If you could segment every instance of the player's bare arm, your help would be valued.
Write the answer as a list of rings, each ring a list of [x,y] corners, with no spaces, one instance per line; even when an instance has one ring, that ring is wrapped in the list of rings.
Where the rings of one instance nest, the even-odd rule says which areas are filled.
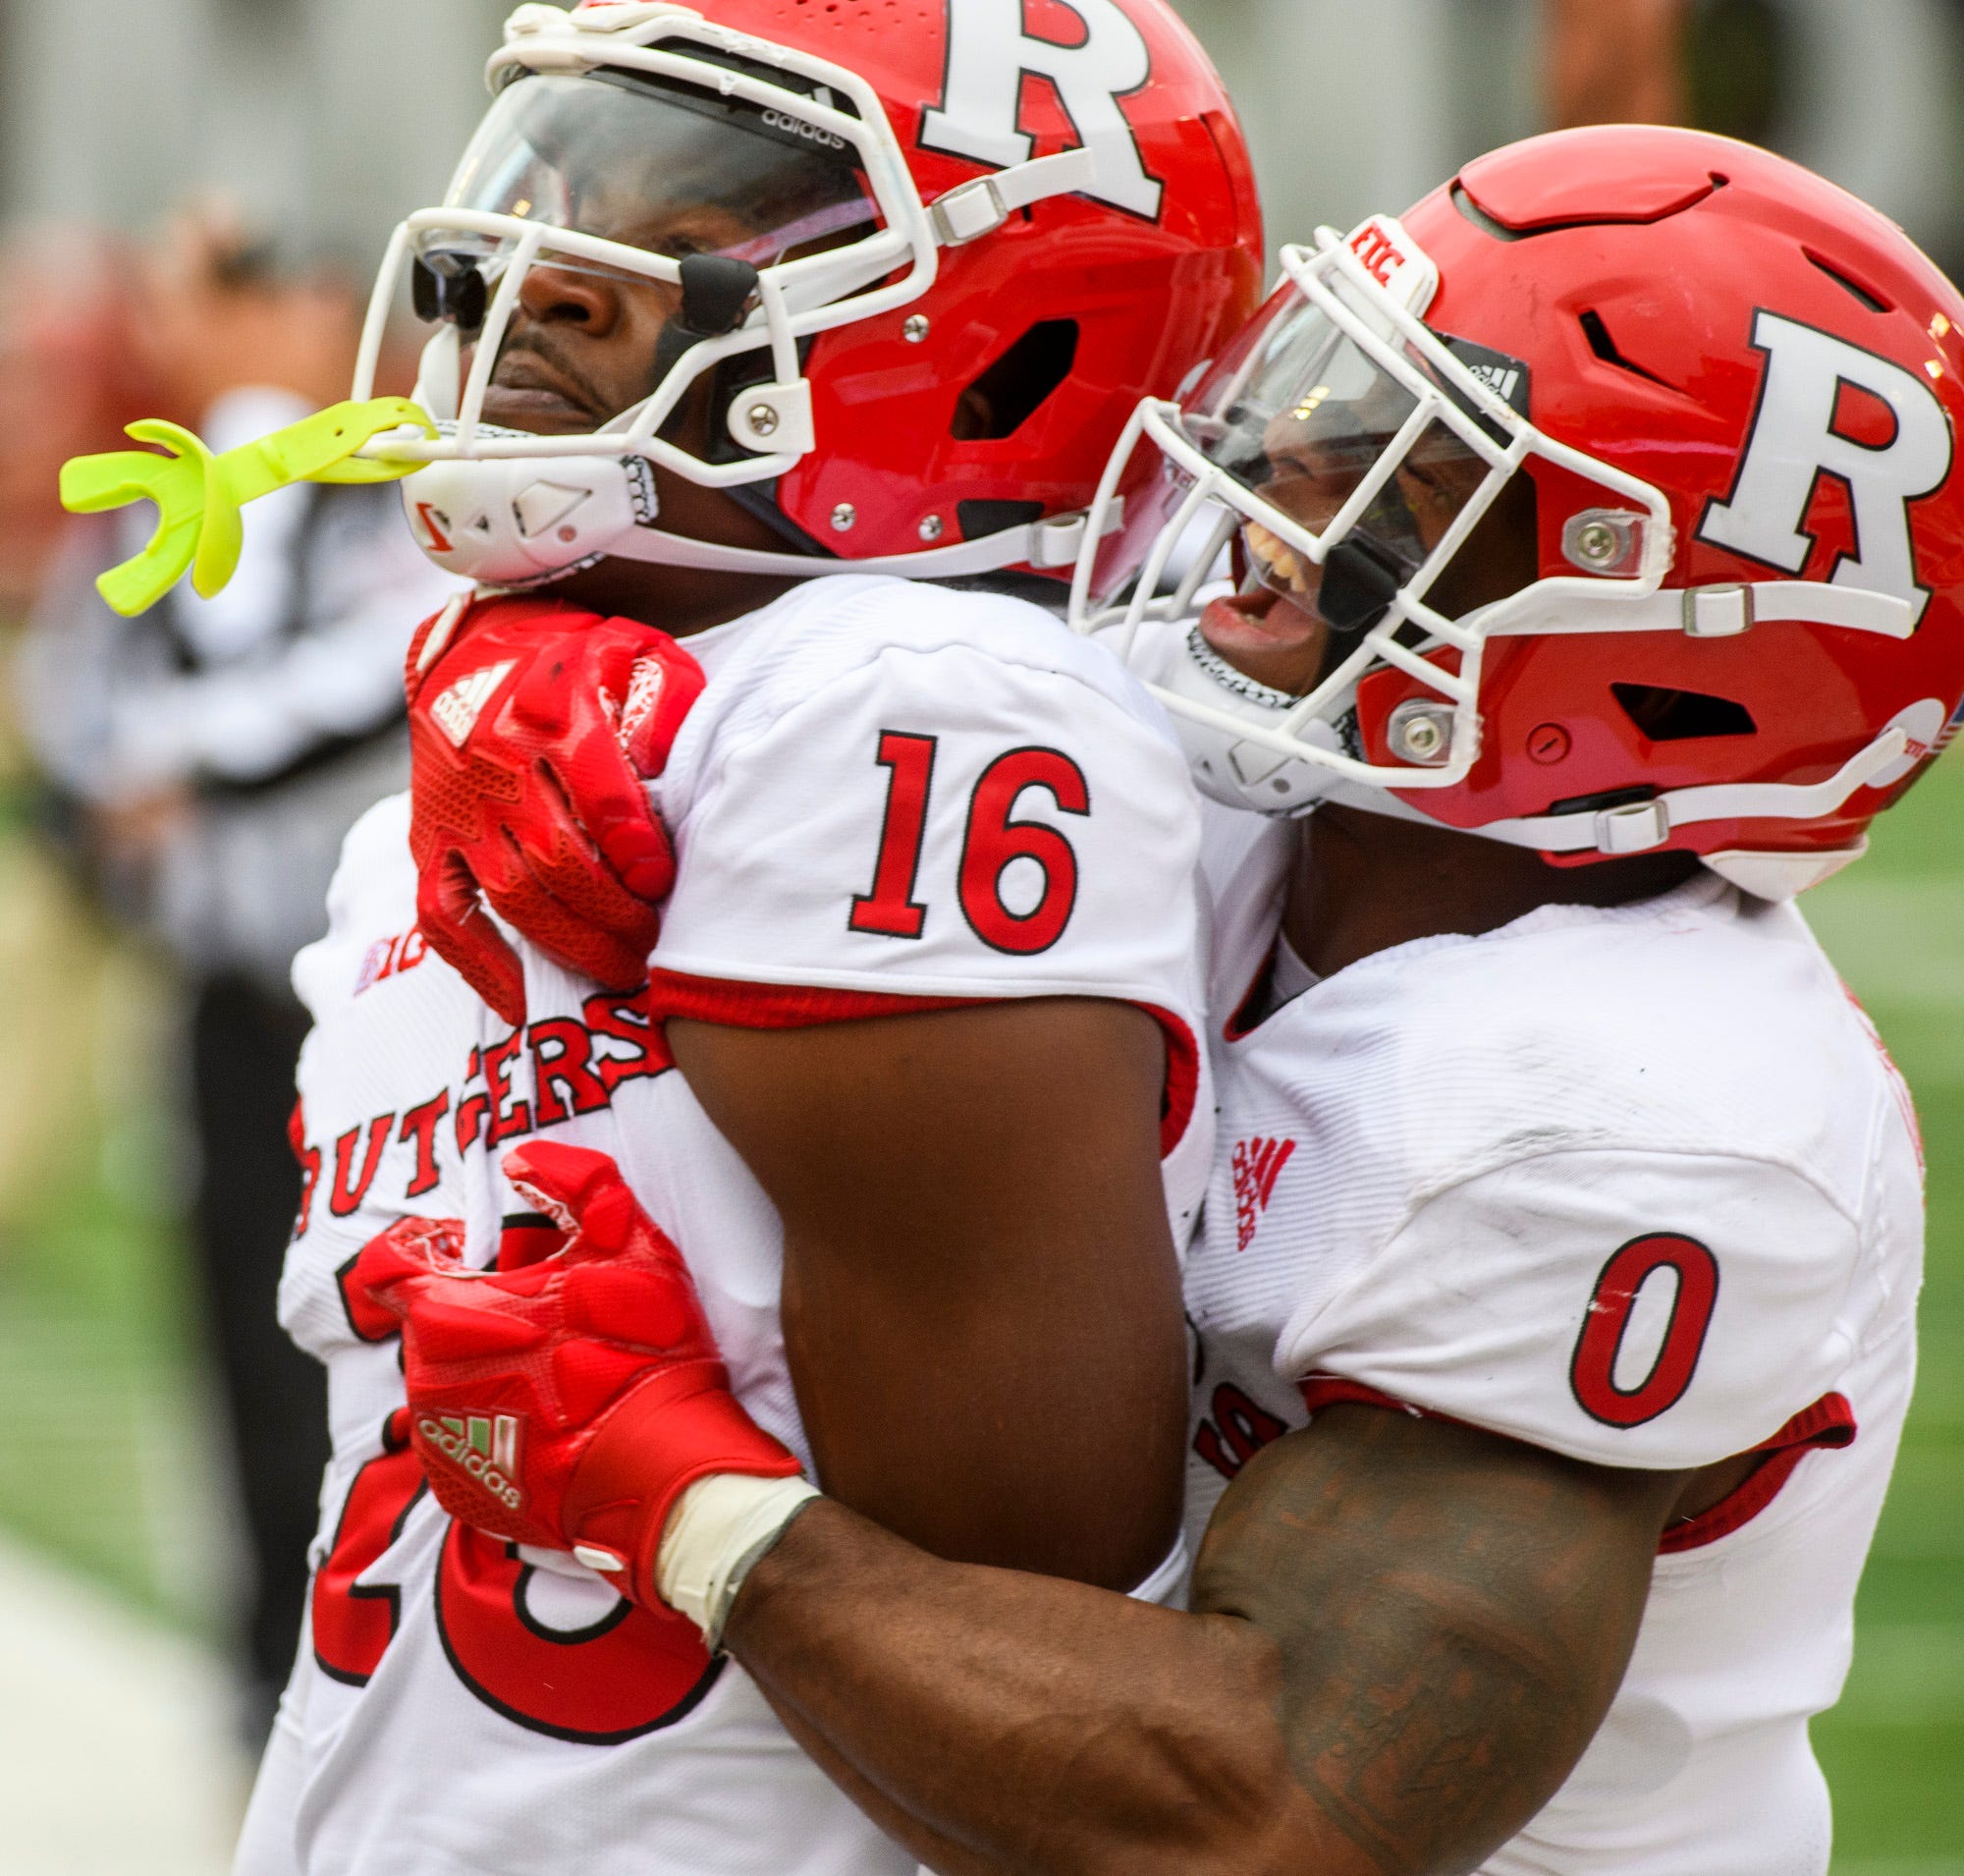
[[[1145,1013],[1112,1001],[1041,1000],[781,1032],[676,1021],[671,1045],[697,1097],[769,1192],[785,1222],[784,1334],[821,1482],[831,1495],[938,1555],[1131,1588],[1164,1560],[1177,1533],[1186,1399],[1178,1273],[1161,1190],[1157,1124],[1166,1054],[1158,1025]]]
[[[1192,1615],[1145,1611],[1093,1589],[938,1563],[832,1504],[780,1510],[783,1481],[717,1484],[775,1521],[706,1517],[682,1436],[643,1422],[648,1515],[681,1504],[636,1593],[668,1600],[728,1645],[844,1789],[940,1869],[1470,1871],[1513,1838],[1506,1865],[1618,1869],[1638,1829],[1654,1867],[1826,1869],[1826,1796],[1799,1722],[1839,1684],[1824,1609],[1847,1610],[1902,1414],[1919,1186],[1904,1104],[1801,924],[1771,902],[1851,854],[1812,854],[1863,774],[1885,775],[1907,734],[1877,709],[1848,712],[1843,772],[1727,792],[1771,745],[1662,768],[1599,700],[1609,671],[1645,712],[1692,678],[1757,690],[1770,736],[1806,713],[1782,690],[1822,630],[1869,635],[1893,658],[1909,598],[1818,579],[1766,594],[1784,629],[1721,668],[1700,643],[1737,570],[1697,558],[1641,632],[1620,611],[1663,587],[1581,588],[1560,568],[1613,560],[1667,498],[1626,470],[1582,462],[1643,511],[1568,514],[1573,488],[1512,481],[1494,440],[1580,454],[1526,427],[1528,385],[1565,368],[1515,316],[1507,270],[1527,263],[1444,193],[1411,218],[1467,293],[1458,352],[1411,319],[1442,272],[1396,223],[1289,263],[1310,287],[1340,274],[1369,316],[1324,295],[1325,333],[1277,301],[1274,358],[1196,390],[1192,436],[1162,427],[1163,451],[1222,471],[1255,577],[1201,632],[1231,658],[1237,631],[1301,664],[1263,676],[1302,699],[1217,689],[1294,727],[1318,700],[1329,712],[1272,778],[1233,759],[1252,717],[1217,700],[1203,715],[1202,779],[1298,805],[1320,799],[1339,764],[1352,794],[1321,807],[1299,849],[1286,938],[1305,990],[1257,992],[1224,1041],[1226,1158],[1186,1285],[1203,1343],[1195,1497],[1215,1512]],[[1518,714],[1515,814],[1461,798],[1450,814],[1374,812],[1365,788],[1417,797],[1414,770],[1470,755],[1479,716],[1384,621],[1432,593],[1431,630],[1477,643],[1500,604],[1546,584],[1564,604],[1533,718]],[[1753,179],[1782,293],[1811,305],[1816,264],[1779,231],[1793,176]],[[1379,342],[1401,313],[1443,394],[1424,436],[1409,419],[1413,378]],[[1336,496],[1361,435],[1389,454],[1374,510]],[[1644,153],[1664,174],[1703,145],[1619,132],[1589,146]],[[1864,351],[1906,424],[1930,417],[1930,392]],[[1737,417],[1748,468],[1763,424],[1801,421],[1772,392]],[[1602,746],[1556,783],[1532,773],[1580,750],[1561,717],[1605,730]],[[1632,1322],[1651,1277],[1664,1271],[1638,1359]],[[1658,476],[1686,472],[1668,434],[1652,446]],[[1641,581],[1660,579],[1673,543],[1657,534]],[[1671,724],[1615,703],[1646,743]],[[1766,819],[1742,850],[1724,812]],[[1584,773],[1606,789],[1549,800]],[[1727,1583],[1754,1580],[1750,1623]],[[1528,704],[1486,696],[1494,724]]]
[[[1207,1534],[1185,1617],[1055,1583],[941,1567],[829,1504],[811,1507],[754,1570],[733,1609],[725,1642],[780,1705],[872,1789],[895,1797],[986,1868],[1040,1872],[1330,1872],[1332,1876],[1441,1876],[1470,1870],[1540,1809],[1588,1745],[1617,1686],[1637,1630],[1662,1524],[1723,1480],[1596,1467],[1468,1428],[1370,1407],[1336,1407],[1256,1458],[1228,1492]]]
[[[1178,1615],[1054,1577],[946,1563],[824,1499],[789,1515],[736,1594],[727,1622],[691,1587],[729,1573],[682,1556],[703,1548],[702,1506],[685,1482],[713,1471],[781,1474],[787,1463],[730,1434],[741,1414],[723,1395],[711,1454],[662,1373],[700,1370],[706,1336],[673,1246],[653,1268],[621,1268],[626,1243],[659,1238],[597,1154],[586,1192],[546,1202],[573,1216],[572,1261],[545,1279],[564,1288],[559,1350],[574,1357],[592,1338],[620,1349],[671,1315],[694,1316],[693,1342],[666,1356],[649,1347],[645,1379],[572,1437],[567,1467],[526,1446],[524,1488],[533,1507],[562,1506],[529,1541],[578,1541],[599,1510],[638,1499],[652,1533],[621,1547],[631,1592],[688,1607],[751,1674],[802,1743],[893,1834],[941,1871],[1468,1871],[1539,1811],[1588,1746],[1626,1670],[1664,1525],[1713,1506],[1768,1458],[1756,1453],[1695,1470],[1604,1468],[1433,1416],[1338,1405],[1251,1460],[1219,1506],[1199,1562],[1192,1614]],[[537,1307],[526,1276],[455,1285],[371,1246],[356,1285],[409,1293],[410,1397],[428,1412],[484,1385],[487,1363],[457,1352],[474,1341],[496,1368],[511,1332],[460,1334],[459,1308],[482,1313],[510,1284],[518,1312]],[[714,1481],[776,1508],[786,1488],[773,1477]],[[422,1297],[444,1291],[440,1346],[420,1335]],[[538,1147],[513,1174],[527,1188],[564,1149]],[[454,1511],[483,1517],[442,1467],[431,1480]],[[707,1549],[741,1552],[752,1539],[711,1533]]]

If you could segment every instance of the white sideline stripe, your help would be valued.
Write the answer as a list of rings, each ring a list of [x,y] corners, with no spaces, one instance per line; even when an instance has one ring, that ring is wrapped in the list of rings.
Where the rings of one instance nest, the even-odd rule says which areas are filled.
[[[249,1775],[228,1738],[230,1688],[223,1668],[198,1644],[155,1626],[12,1539],[0,1537],[0,1867],[21,1876],[226,1876]]]

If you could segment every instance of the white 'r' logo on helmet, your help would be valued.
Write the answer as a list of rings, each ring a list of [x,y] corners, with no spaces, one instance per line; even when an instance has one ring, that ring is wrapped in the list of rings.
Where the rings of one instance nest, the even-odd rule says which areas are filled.
[[[1752,344],[1768,357],[1760,403],[1737,478],[1728,499],[1710,501],[1696,532],[1701,539],[1798,576],[1803,571],[1816,541],[1803,528],[1817,482],[1824,473],[1839,478],[1849,489],[1855,551],[1841,555],[1829,579],[1835,584],[1891,594],[1909,602],[1919,619],[1930,594],[1916,579],[1908,505],[1941,487],[1951,468],[1953,443],[1943,408],[1930,387],[1903,367],[1827,333],[1761,308],[1755,316]],[[1843,384],[1870,394],[1887,407],[1894,433],[1881,446],[1856,442],[1834,428]]]
[[[949,0],[946,77],[942,103],[923,114],[921,146],[1007,168],[1031,159],[1034,138],[1018,129],[1018,110],[1024,76],[1042,77],[1052,83],[1080,139],[1096,162],[1096,181],[1084,193],[1147,218],[1157,218],[1164,186],[1149,174],[1118,99],[1143,87],[1151,75],[1151,52],[1139,28],[1114,0],[1060,0],[1084,23],[1085,38],[1074,45],[1032,36],[1025,28],[1024,0]]]

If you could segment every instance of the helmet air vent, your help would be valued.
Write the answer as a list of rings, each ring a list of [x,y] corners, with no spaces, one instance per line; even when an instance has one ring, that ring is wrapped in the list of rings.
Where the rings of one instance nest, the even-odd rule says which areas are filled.
[[[1451,185],[1449,193],[1451,201],[1462,217],[1476,228],[1498,241],[1510,242],[1522,239],[1521,233],[1509,228],[1486,212],[1472,197],[1461,184],[1456,181]]]
[[[1878,313],[1886,313],[1894,310],[1893,303],[1879,293],[1855,279],[1840,265],[1828,259],[1812,248],[1803,245],[1802,253],[1813,266],[1839,285],[1869,310]]]
[[[1579,321],[1592,351],[1597,358],[1607,363],[1681,395],[1680,389],[1657,373],[1623,355],[1616,345],[1600,313],[1592,309],[1579,314]]]
[[[1671,688],[1616,683],[1609,687],[1618,704],[1643,736],[1654,744],[1717,737],[1752,736],[1758,726],[1744,705],[1716,695]]]
[[[1074,319],[1039,321],[1018,339],[968,386],[957,403],[950,431],[956,441],[999,441],[1013,435],[1071,373],[1077,354],[1079,327]]]

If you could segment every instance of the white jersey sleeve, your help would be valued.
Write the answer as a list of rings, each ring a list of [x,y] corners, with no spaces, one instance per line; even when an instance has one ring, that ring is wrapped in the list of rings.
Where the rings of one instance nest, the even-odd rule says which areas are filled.
[[[1036,609],[1011,599],[879,580],[831,580],[764,635],[743,669],[712,670],[712,683],[680,738],[660,803],[678,844],[679,875],[654,960],[658,972],[751,985],[766,1004],[771,988],[964,1001],[1007,997],[1100,996],[1190,1015],[1196,984],[1198,808],[1175,745],[1153,704],[1114,662]]]
[[[1839,1317],[1860,1257],[1859,1226],[1803,1174],[1729,1154],[1595,1150],[1536,1154],[1465,1181],[1426,1201],[1345,1291],[1284,1331],[1282,1358],[1359,1383],[1404,1403],[1594,1462],[1634,1467],[1696,1467],[1747,1451],[1822,1398],[1848,1364],[1853,1341]]]
[[[1903,1127],[1900,1089],[1803,924],[1788,910],[1749,907],[1720,883],[1698,880],[1660,900],[1607,911],[1553,907],[1487,936],[1431,938],[1366,959],[1316,986],[1224,1049],[1224,1154],[1209,1206],[1210,1256],[1194,1277],[1199,1321],[1270,1323],[1276,1375],[1319,1401],[1334,1380],[1595,1462],[1661,1469],[1701,1466],[1753,1449],[1822,1403],[1852,1358],[1851,1306],[1882,1144]]]
[[[1610,910],[1554,906],[1486,935],[1428,938],[1357,961],[1220,1043],[1224,1144],[1185,1292],[1196,1344],[1187,1529],[1197,1537],[1253,1454],[1346,1400],[1444,1415],[1597,1464],[1676,1471],[1758,1450],[1765,1460],[1727,1494],[1662,1531],[1639,1634],[1609,1714],[1568,1780],[1519,1836],[1482,1861],[1486,1876],[1822,1876],[1828,1864],[1828,1793],[1808,1744],[1808,1718],[1833,1703],[1847,1669],[1856,1586],[1889,1475],[1915,1370],[1914,1319],[1923,1242],[1920,1153],[1906,1090],[1793,907],[1753,902],[1707,875],[1656,900]]]

